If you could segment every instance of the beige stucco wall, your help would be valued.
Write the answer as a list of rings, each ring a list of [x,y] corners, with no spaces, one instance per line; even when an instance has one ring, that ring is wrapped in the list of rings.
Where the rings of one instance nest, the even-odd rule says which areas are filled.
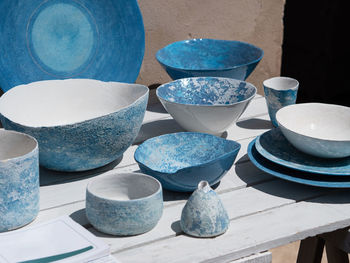
[[[264,50],[264,57],[255,70],[247,80],[257,86],[259,94],[263,94],[261,87],[263,80],[280,74],[281,56],[281,48],[283,36],[283,20],[284,0],[138,0],[144,20],[146,41],[145,54],[139,77],[137,82],[150,86],[165,83],[171,80],[155,59],[155,54],[159,49],[172,42],[192,38],[210,38],[245,41],[258,46]]]

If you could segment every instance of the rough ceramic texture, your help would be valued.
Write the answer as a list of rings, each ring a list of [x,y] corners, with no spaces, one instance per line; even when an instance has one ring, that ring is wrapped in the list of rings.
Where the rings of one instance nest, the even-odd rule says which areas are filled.
[[[182,229],[186,234],[197,237],[212,237],[220,235],[224,233],[228,229],[229,225],[229,218],[226,210],[217,194],[211,189],[207,181],[203,181],[199,183],[198,188],[190,197],[186,203],[182,211],[180,224]]]
[[[165,189],[177,191],[194,191],[200,181],[204,180],[208,181],[210,185],[216,184],[232,166],[237,155],[240,149],[240,144],[236,142],[220,138],[212,135],[200,133],[184,132],[186,133],[178,133],[168,134],[152,138],[141,144],[137,149],[134,156],[142,172],[153,176],[159,180]]]
[[[144,28],[141,14],[136,0],[123,1],[115,0],[94,1],[88,0],[75,1],[65,0],[52,0],[48,1],[38,0],[25,1],[19,0],[5,0],[0,2],[0,69],[0,87],[5,91],[15,86],[41,80],[71,78],[89,78],[107,81],[134,82],[138,75],[143,58],[145,43]]]
[[[201,132],[217,135],[221,134],[229,128],[242,114],[256,93],[256,89],[252,84],[243,81],[225,78],[205,77],[191,78],[177,80],[169,83],[164,84],[157,88],[156,94],[165,108],[180,125],[188,131]]]
[[[251,161],[256,167],[265,172],[279,178],[289,181],[302,184],[321,187],[332,188],[350,188],[350,178],[347,176],[343,176],[325,175],[306,172],[300,171],[283,166],[270,161],[259,154],[259,153],[256,149],[255,144],[256,138],[249,144],[247,153]]]
[[[26,135],[10,131],[0,130],[0,232],[2,232],[18,228],[27,224],[34,220],[39,211],[39,174],[38,151],[37,143],[34,138]],[[14,147],[17,153],[11,154]]]
[[[86,215],[91,224],[98,230],[105,233],[114,235],[125,236],[141,234],[151,230],[157,223],[162,215],[163,207],[162,186],[156,179],[146,175],[135,173],[129,174],[112,174],[100,177],[89,183],[86,193]]]
[[[276,118],[276,112],[283,107],[296,103],[297,95],[299,84],[297,80],[291,78],[283,77],[276,77],[264,81],[263,83],[264,93],[268,108],[268,112],[272,123],[276,128],[278,125]]]
[[[134,84],[126,84],[129,86],[118,89],[117,93],[124,97],[122,89],[134,89],[135,93],[138,92],[137,96],[130,98],[125,97],[126,103],[119,109],[100,115],[98,111],[96,117],[67,124],[55,124],[55,120],[48,119],[48,122],[53,121],[52,125],[41,125],[37,123],[37,119],[33,118],[33,125],[27,122],[23,125],[24,119],[18,122],[13,118],[9,116],[14,112],[19,112],[23,115],[27,114],[30,109],[23,107],[18,108],[16,104],[8,104],[9,100],[20,101],[20,96],[16,96],[16,89],[25,87],[30,90],[34,87],[24,85],[13,88],[3,95],[0,100],[0,119],[5,129],[20,131],[31,135],[37,139],[39,143],[40,155],[40,164],[49,169],[64,171],[81,171],[96,168],[107,164],[121,156],[128,147],[132,144],[138,133],[144,117],[148,99],[148,87]],[[106,83],[98,82],[104,85],[111,85],[111,87],[105,87],[106,91],[99,100],[106,100],[106,104],[110,100],[113,89],[121,85],[126,85],[121,83]],[[60,85],[65,86],[68,80],[60,80]],[[42,104],[34,106],[37,107],[43,107],[41,111],[48,111]],[[72,80],[75,82],[86,81],[90,82],[93,80]],[[66,112],[67,118],[75,112]],[[67,101],[61,103],[76,103],[67,99]],[[92,111],[87,104],[86,112]],[[49,86],[51,81],[46,81]],[[86,94],[86,96],[95,96],[93,95]],[[70,88],[75,89],[75,85]],[[53,95],[52,100],[56,99]],[[36,85],[37,82],[30,85]],[[96,99],[91,97],[90,100]],[[54,91],[59,92],[59,89]]]
[[[350,175],[350,157],[337,159],[328,159],[315,157],[304,153],[298,150],[288,142],[282,133],[279,128],[275,128],[257,137],[255,145],[257,150],[262,156],[271,161],[284,166],[298,170],[309,172],[322,174],[346,176]]]
[[[184,78],[205,76],[235,78],[233,79],[245,80],[255,68],[263,56],[263,50],[251,44],[245,42],[224,40],[208,39],[192,39],[173,43],[159,50],[156,54],[156,58],[173,80]]]
[[[341,158],[350,156],[350,108],[343,106],[319,103],[305,103],[286,106],[276,113],[276,118],[283,134],[292,145],[304,153],[323,158]]]

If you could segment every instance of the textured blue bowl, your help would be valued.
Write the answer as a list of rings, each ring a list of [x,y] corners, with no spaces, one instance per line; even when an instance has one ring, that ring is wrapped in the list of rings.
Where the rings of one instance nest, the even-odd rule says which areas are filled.
[[[143,58],[145,44],[144,27],[140,10],[136,0],[121,1],[117,0],[105,0],[101,1],[89,0],[52,0],[48,1],[38,0],[25,1],[21,0],[1,0],[0,5],[0,86],[4,92],[15,86],[41,80],[75,78],[87,78],[105,81],[134,82],[138,76]]]
[[[91,224],[98,230],[105,233],[114,235],[125,236],[141,234],[151,230],[158,222],[161,217],[163,209],[163,203],[162,188],[160,182],[154,178],[140,173],[130,173],[118,174],[112,173],[110,174],[101,176],[90,182],[87,187],[86,194],[86,215]]]
[[[23,226],[34,220],[39,211],[39,178],[38,143],[34,138],[25,134],[12,131],[0,130],[0,232],[12,230]]]
[[[136,150],[134,156],[142,172],[155,177],[162,183],[163,188],[170,190],[186,192],[194,191],[200,181],[205,180],[211,185],[217,184],[220,180],[231,167],[240,149],[240,144],[234,141],[226,140],[209,134],[188,132],[175,133],[163,135],[149,139],[140,145]]]
[[[118,158],[132,144],[138,133],[142,123],[148,99],[148,88],[142,85],[100,81],[84,79],[71,79],[67,80],[55,80],[36,82],[26,85],[20,85],[6,92],[0,99],[0,119],[5,129],[20,131],[31,135],[37,139],[39,143],[40,164],[49,169],[64,171],[81,171],[96,168],[107,164]]]
[[[175,80],[182,78],[205,76],[221,77],[225,77],[244,80],[251,74],[263,56],[263,50],[251,44],[243,42],[226,40],[208,39],[192,39],[173,43],[161,49],[156,53],[156,57],[159,62],[164,68],[171,78]]]
[[[164,84],[157,88],[156,94],[165,108],[180,125],[188,131],[208,133],[210,134],[219,135],[226,131],[242,114],[256,94],[256,88],[251,84],[247,82],[228,78],[204,77],[190,78],[177,80]]]

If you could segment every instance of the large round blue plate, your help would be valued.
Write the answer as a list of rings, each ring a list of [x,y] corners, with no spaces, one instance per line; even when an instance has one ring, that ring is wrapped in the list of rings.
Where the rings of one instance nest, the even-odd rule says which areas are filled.
[[[315,173],[329,175],[337,175],[339,176],[350,175],[350,157],[337,159],[319,158],[304,153],[298,150],[292,145],[288,141],[281,132],[279,128],[275,128],[257,137],[256,142],[256,149],[261,155],[267,159],[280,165],[302,171]]]
[[[17,85],[40,80],[74,78],[89,78],[107,81],[134,82],[138,76],[144,53],[144,28],[141,14],[136,0],[97,0],[2,0],[0,5],[0,86],[4,92]]]
[[[284,166],[279,165],[268,160],[259,154],[255,147],[256,138],[249,145],[247,150],[249,158],[254,165],[261,170],[267,173],[279,178],[297,183],[314,186],[332,188],[350,188],[350,176],[331,176],[319,174],[310,173],[301,171],[294,170]]]

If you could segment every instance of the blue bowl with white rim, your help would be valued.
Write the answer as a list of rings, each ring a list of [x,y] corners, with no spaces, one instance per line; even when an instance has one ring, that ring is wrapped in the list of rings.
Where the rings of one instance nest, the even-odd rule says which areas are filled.
[[[164,107],[168,112],[185,130],[195,132],[202,132],[216,135],[220,135],[228,129],[241,115],[245,110],[255,95],[257,90],[255,86],[250,83],[244,81],[228,78],[206,77],[198,77],[196,78],[186,78],[173,81],[162,85],[157,88],[156,94]]]
[[[250,75],[262,58],[264,53],[262,49],[249,43],[239,41],[211,39],[191,39],[172,43],[159,50],[156,54],[156,58],[173,80],[183,78],[204,76],[225,77],[244,80]]]
[[[240,144],[234,141],[228,140],[210,134],[191,132],[181,132],[158,136],[147,140],[138,147],[135,152],[134,157],[139,166],[141,171],[158,179],[162,184],[163,188],[170,190],[184,192],[193,192],[197,187],[199,182],[205,180],[212,186],[219,182],[221,179],[232,166],[240,149]]]
[[[65,171],[82,171],[97,168],[107,164],[119,158],[135,139],[141,126],[147,106],[149,89],[144,85],[113,82],[105,82],[89,79],[69,79],[65,80],[52,80],[35,82],[25,85],[15,86],[0,97],[0,120],[4,128],[8,130],[14,130],[28,134],[37,139],[39,144],[40,165],[52,170]]]
[[[162,187],[159,181],[152,177],[141,173],[122,173],[120,174],[112,172],[98,177],[89,183],[86,190],[86,214],[89,221],[97,230],[108,234],[122,236],[138,235],[149,231],[155,227],[162,215],[163,209],[163,202]]]

